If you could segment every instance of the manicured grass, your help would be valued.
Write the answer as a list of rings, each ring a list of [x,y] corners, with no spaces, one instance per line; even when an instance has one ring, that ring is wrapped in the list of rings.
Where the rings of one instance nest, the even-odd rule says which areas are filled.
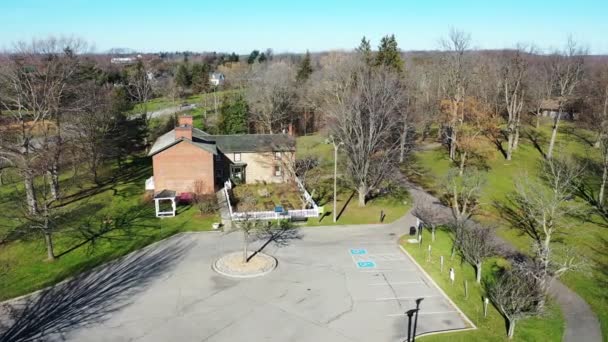
[[[54,234],[55,252],[60,257],[53,263],[45,262],[46,252],[42,237],[36,234],[28,234],[0,245],[0,300],[22,295],[55,283],[81,272],[179,232],[210,230],[212,223],[220,220],[216,215],[201,217],[194,207],[182,206],[178,207],[178,215],[174,218],[158,219],[154,217],[154,204],[144,200],[144,180],[152,173],[148,158],[132,162],[127,168],[119,169],[114,166],[104,173],[116,175],[117,179],[97,186],[87,182],[79,184],[71,184],[71,179],[65,175],[61,179],[66,198],[65,208],[71,208],[70,216],[63,227]],[[78,229],[88,222],[97,227],[107,218],[117,221],[125,220],[120,229],[111,230],[95,240],[87,240]],[[14,217],[17,208],[13,201],[0,201],[0,211],[5,218],[13,217],[8,224],[3,224],[0,233],[5,234],[18,224]],[[1,198],[10,198],[20,185],[8,185],[0,187]]]
[[[431,234],[427,230],[423,230],[422,247],[407,243],[408,236],[404,236],[401,240],[402,245],[408,252],[425,270],[433,279],[479,329],[473,330],[419,337],[420,341],[467,341],[508,341],[505,320],[491,303],[488,307],[488,315],[484,318],[483,311],[483,300],[485,293],[482,285],[476,284],[474,268],[456,256],[451,261],[450,257],[452,242],[449,232],[438,230],[436,241],[431,243]],[[556,304],[550,302],[546,311],[542,316],[525,319],[517,323],[514,339],[516,341],[561,341],[564,330],[564,322],[561,312]],[[492,277],[494,272],[498,269],[506,266],[506,261],[499,258],[492,258],[485,263],[482,274],[484,278]],[[449,268],[454,268],[456,282],[452,284],[449,279]],[[468,283],[468,297],[465,297],[464,284],[465,279]],[[431,260],[428,259],[428,243],[432,245]],[[440,256],[444,256],[444,266],[442,272],[439,260]]]
[[[579,256],[584,257],[591,267],[584,272],[572,272],[563,277],[563,282],[586,300],[600,319],[604,339],[608,339],[608,292],[604,289],[608,283],[608,230],[604,221],[590,211],[583,219],[574,217],[568,219],[572,227],[567,234],[559,236],[560,240],[555,242],[556,246],[561,245],[574,248]],[[481,200],[483,212],[477,218],[483,222],[490,222],[498,225],[497,233],[523,251],[530,251],[530,240],[507,225],[494,205],[494,202],[504,202],[508,194],[514,190],[514,181],[526,173],[531,176],[535,176],[542,156],[528,136],[523,134],[520,147],[513,156],[513,161],[507,162],[498,151],[487,163],[487,180],[482,193]],[[554,155],[569,155],[578,163],[590,166],[599,159],[599,151],[592,148],[593,134],[566,123],[560,129]],[[415,180],[426,188],[436,193],[440,192],[440,182],[452,165],[448,159],[444,148],[418,152],[415,157],[419,168]],[[544,126],[537,131],[531,127],[525,127],[531,136],[538,135],[540,147],[545,150],[550,136],[550,127]],[[586,177],[591,180],[590,184],[597,192],[599,176],[595,174],[594,178]],[[578,199],[574,203],[590,210],[590,206]]]
[[[307,225],[316,226],[354,224],[364,224],[381,223],[380,216],[384,214],[383,223],[389,223],[403,216],[411,206],[409,195],[405,189],[396,188],[389,192],[368,200],[365,207],[359,207],[357,194],[348,183],[344,171],[346,167],[346,158],[343,151],[339,151],[338,158],[338,174],[337,207],[338,219],[336,223],[333,222],[333,183],[334,161],[334,149],[332,145],[325,142],[325,137],[318,135],[297,137],[297,158],[302,158],[308,156],[318,157],[319,164],[306,175],[306,188],[315,199],[318,205],[324,207],[325,215],[318,219],[308,219]]]

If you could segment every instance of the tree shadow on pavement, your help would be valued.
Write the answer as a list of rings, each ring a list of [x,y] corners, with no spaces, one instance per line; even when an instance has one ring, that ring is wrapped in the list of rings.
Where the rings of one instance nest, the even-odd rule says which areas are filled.
[[[280,221],[275,224],[270,224],[257,232],[255,238],[265,242],[247,258],[247,261],[251,260],[256,255],[264,250],[271,243],[278,247],[284,247],[289,245],[292,240],[300,240],[303,236],[300,232],[299,228],[288,221]]]
[[[52,335],[65,334],[76,329],[104,322],[113,314],[132,303],[135,295],[145,290],[155,279],[172,268],[192,246],[193,242],[185,242],[182,238],[176,237],[132,254],[86,273],[27,297],[3,305],[0,314],[0,341],[38,341],[50,339]]]

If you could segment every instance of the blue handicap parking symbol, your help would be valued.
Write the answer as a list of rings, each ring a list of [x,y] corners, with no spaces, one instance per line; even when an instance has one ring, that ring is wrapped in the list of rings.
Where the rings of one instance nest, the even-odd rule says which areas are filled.
[[[376,266],[375,262],[371,261],[358,261],[357,263],[357,267],[360,268],[375,268]]]
[[[365,249],[350,249],[350,254],[353,255],[363,255],[367,254],[367,250]]]

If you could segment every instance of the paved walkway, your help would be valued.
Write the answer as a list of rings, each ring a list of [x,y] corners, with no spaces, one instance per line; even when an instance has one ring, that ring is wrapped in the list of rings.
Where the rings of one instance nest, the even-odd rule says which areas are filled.
[[[602,342],[601,328],[597,317],[590,307],[581,297],[558,280],[553,280],[550,289],[550,293],[556,300],[560,306],[566,322],[565,331],[563,341],[568,342],[578,342],[582,341],[589,342]],[[428,193],[418,186],[408,183],[408,186],[414,202],[419,202],[424,201],[428,203],[433,203],[449,213],[450,209],[440,204],[439,200]],[[508,242],[502,239],[498,238],[503,245],[515,251],[515,248]]]

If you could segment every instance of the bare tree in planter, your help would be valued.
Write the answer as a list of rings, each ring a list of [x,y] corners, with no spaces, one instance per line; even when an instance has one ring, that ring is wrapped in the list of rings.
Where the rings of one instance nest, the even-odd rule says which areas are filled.
[[[458,247],[460,253],[464,259],[475,267],[476,271],[476,282],[481,283],[482,267],[483,261],[494,255],[496,251],[493,233],[489,227],[471,226],[460,230],[460,232]]]
[[[488,296],[500,313],[504,316],[508,323],[508,336],[511,340],[514,334],[516,323],[520,320],[524,318],[540,314],[542,308],[537,304],[544,300],[545,294],[538,286],[536,282],[526,274],[515,270],[504,270],[494,278],[494,280],[486,284],[486,291]]]
[[[412,212],[413,215],[421,220],[425,226],[429,228],[431,232],[432,240],[434,242],[436,238],[436,230],[437,226],[445,224],[448,222],[448,218],[446,216],[442,211],[443,208],[438,204],[433,204],[431,200],[426,199],[416,204],[416,206]]]

